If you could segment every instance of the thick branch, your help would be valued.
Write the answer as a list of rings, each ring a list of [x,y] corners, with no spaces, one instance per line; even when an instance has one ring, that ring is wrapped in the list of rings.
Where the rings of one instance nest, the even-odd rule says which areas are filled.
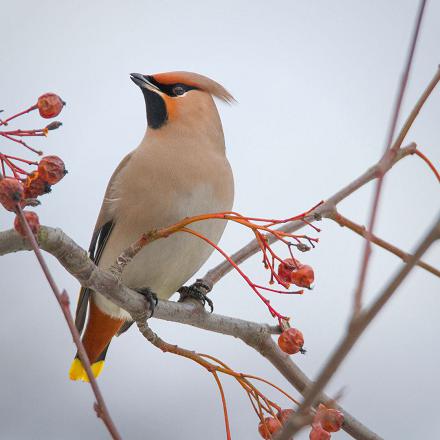
[[[293,363],[291,359],[280,350],[271,338],[271,334],[279,334],[279,326],[271,326],[215,314],[209,314],[199,307],[188,303],[177,303],[169,301],[159,301],[154,314],[155,318],[191,325],[202,329],[236,337],[242,340],[266,357],[297,390],[302,393],[311,386],[311,382],[301,370]],[[38,237],[39,246],[56,257],[66,270],[74,276],[82,285],[98,291],[116,304],[129,312],[136,321],[142,322],[151,313],[143,296],[121,284],[114,276],[95,266],[85,251],[59,229],[47,227],[41,227]],[[10,253],[30,249],[29,243],[13,230],[0,232],[0,256]],[[346,422],[343,428],[356,439],[365,440],[374,440],[381,439],[344,410],[340,408],[344,413]],[[318,397],[324,402],[330,399],[323,394]]]
[[[113,275],[98,268],[89,258],[87,252],[78,245],[59,228],[41,227],[37,238],[40,248],[48,252],[57,258],[64,268],[78,280],[83,287],[88,287],[99,292],[119,306],[126,310],[137,318],[146,318],[150,313],[146,304],[143,296],[129,289],[117,280]],[[13,230],[0,232],[0,255],[23,250],[31,250],[30,246],[27,241],[20,236]],[[139,312],[142,316],[138,317]]]

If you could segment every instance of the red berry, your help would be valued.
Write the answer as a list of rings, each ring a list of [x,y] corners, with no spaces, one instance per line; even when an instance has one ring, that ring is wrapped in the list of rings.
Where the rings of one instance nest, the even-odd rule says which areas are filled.
[[[58,115],[61,111],[65,103],[59,96],[53,93],[46,93],[38,98],[37,106],[41,117],[46,118],[52,118]]]
[[[312,440],[328,440],[331,438],[331,434],[322,428],[322,427],[319,423],[315,423],[312,425],[312,429],[309,435],[309,439]]]
[[[294,413],[294,410],[292,409],[282,409],[277,415],[277,417],[283,425]]]
[[[324,405],[320,404],[317,411],[315,415],[314,421],[320,424],[323,428],[325,430],[329,432],[336,432],[340,430],[344,422],[344,417],[342,412],[332,408],[328,408]]]
[[[282,332],[278,339],[278,344],[281,350],[286,353],[290,354],[294,354],[300,352],[304,352],[303,348],[302,348],[304,344],[304,340],[302,332],[295,328],[288,328]]]
[[[45,194],[51,191],[51,188],[49,183],[43,179],[41,177],[38,172],[35,171],[28,176],[25,182],[24,187],[24,194],[25,198],[36,198],[41,195]]]
[[[42,158],[38,165],[38,173],[42,180],[46,181],[48,184],[52,185],[57,183],[64,177],[67,172],[65,168],[64,162],[57,156],[47,156]]]
[[[279,264],[278,269],[278,276],[285,282],[289,284],[291,283],[291,274],[292,272],[296,267],[295,261],[291,258],[286,258],[288,259],[283,260],[283,262]]]
[[[310,287],[314,280],[314,272],[311,266],[301,264],[298,260],[295,260],[291,258],[288,258],[278,265],[278,274],[281,279],[285,282],[289,284],[295,284],[296,286],[310,288]]]
[[[35,212],[31,211],[23,211],[24,216],[26,219],[33,234],[37,234],[40,228],[40,225],[38,216]],[[14,227],[17,232],[22,236],[26,236],[26,234],[25,229],[20,220],[18,214],[15,218],[14,223]]]
[[[270,439],[273,433],[274,434],[281,426],[281,424],[276,418],[272,417],[267,417],[264,419],[265,423],[261,422],[259,423],[258,430],[261,436],[265,439]]]
[[[307,265],[299,264],[297,269],[292,271],[290,279],[290,282],[294,284],[299,287],[303,287],[310,288],[310,287],[314,280],[314,272],[311,266]]]
[[[24,190],[22,182],[14,178],[9,177],[5,177],[0,180],[0,203],[9,211],[14,211],[17,204],[23,199],[24,195]]]

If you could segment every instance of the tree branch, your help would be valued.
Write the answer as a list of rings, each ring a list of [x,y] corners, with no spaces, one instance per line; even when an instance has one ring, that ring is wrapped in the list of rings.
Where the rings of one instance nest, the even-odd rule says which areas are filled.
[[[154,318],[191,325],[202,329],[235,337],[240,339],[266,357],[297,390],[302,393],[311,386],[311,382],[289,357],[281,351],[271,337],[272,334],[280,334],[279,326],[272,326],[205,312],[201,307],[190,303],[179,303],[160,300],[155,310]],[[65,269],[70,273],[83,285],[99,292],[119,306],[128,311],[137,322],[143,322],[151,314],[148,305],[143,296],[120,283],[113,275],[99,268],[88,258],[87,253],[69,237],[59,229],[42,226],[37,238],[40,248],[54,255]],[[26,240],[13,230],[0,232],[0,256],[24,250],[31,250],[31,246]],[[346,422],[343,428],[353,437],[360,440],[379,440],[380,438],[343,409],[338,407],[344,414]],[[323,402],[329,401],[329,397],[322,393],[318,397]]]
[[[404,129],[399,133],[397,141],[393,144],[393,141],[401,108],[407,85],[420,30],[426,4],[426,0],[421,0],[419,6],[409,49],[406,58],[404,67],[395,101],[385,142],[384,165],[386,166],[387,162],[391,162],[393,157],[400,148],[407,131],[409,130],[415,118],[411,119],[412,113],[408,119],[409,123],[405,123],[406,133]],[[352,317],[354,320],[361,311],[362,305],[362,299],[368,271],[371,254],[371,236],[375,227],[383,185],[386,173],[386,170],[380,168],[374,191],[373,200],[371,204],[367,229],[367,233],[358,280],[354,294]],[[419,99],[420,109],[425,101]],[[439,70],[434,77],[439,77]]]
[[[70,311],[68,294],[65,290],[60,291],[48,267],[33,233],[23,213],[21,206],[17,205],[15,209],[26,234],[26,242],[33,251],[61,309],[78,351],[78,355],[87,374],[91,387],[96,399],[94,406],[95,411],[97,415],[103,421],[113,440],[121,440],[121,437],[112,419],[102,394],[92,371],[91,365],[85,348],[81,340],[81,337],[75,325],[74,320]]]
[[[342,215],[335,209],[334,212],[328,214],[326,217],[333,220],[337,223],[342,227],[346,227],[362,237],[366,238],[367,232],[365,226],[360,225],[347,218]],[[403,251],[395,246],[384,240],[380,238],[375,235],[371,234],[370,236],[371,242],[399,257],[405,262],[409,261],[411,255]],[[440,270],[420,260],[415,264],[436,276],[440,278]]]

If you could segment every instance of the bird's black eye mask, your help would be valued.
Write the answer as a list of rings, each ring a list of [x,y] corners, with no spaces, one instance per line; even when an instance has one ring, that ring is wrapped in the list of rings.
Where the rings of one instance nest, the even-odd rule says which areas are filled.
[[[157,87],[164,93],[171,97],[180,96],[191,90],[197,90],[197,87],[187,85],[182,83],[166,84],[162,84],[155,80],[153,76],[146,76],[149,82],[150,82]]]
[[[153,90],[151,90],[147,87],[141,87],[142,92],[144,95],[147,113],[147,119],[149,127],[156,129],[160,128],[168,121],[168,114],[165,101],[160,95]],[[182,83],[166,84],[162,84],[155,80],[153,76],[144,76],[151,84],[155,86],[162,92],[171,97],[177,97],[183,95],[188,91],[197,89],[197,87],[187,85]]]

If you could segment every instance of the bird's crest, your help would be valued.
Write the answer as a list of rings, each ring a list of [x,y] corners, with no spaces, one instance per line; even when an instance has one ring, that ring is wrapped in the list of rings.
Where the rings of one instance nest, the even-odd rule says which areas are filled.
[[[235,101],[234,97],[221,85],[215,81],[203,75],[191,72],[181,71],[176,71],[174,72],[160,73],[152,75],[154,79],[161,84],[167,85],[172,84],[181,83],[195,87],[216,97],[227,103],[231,103]]]

